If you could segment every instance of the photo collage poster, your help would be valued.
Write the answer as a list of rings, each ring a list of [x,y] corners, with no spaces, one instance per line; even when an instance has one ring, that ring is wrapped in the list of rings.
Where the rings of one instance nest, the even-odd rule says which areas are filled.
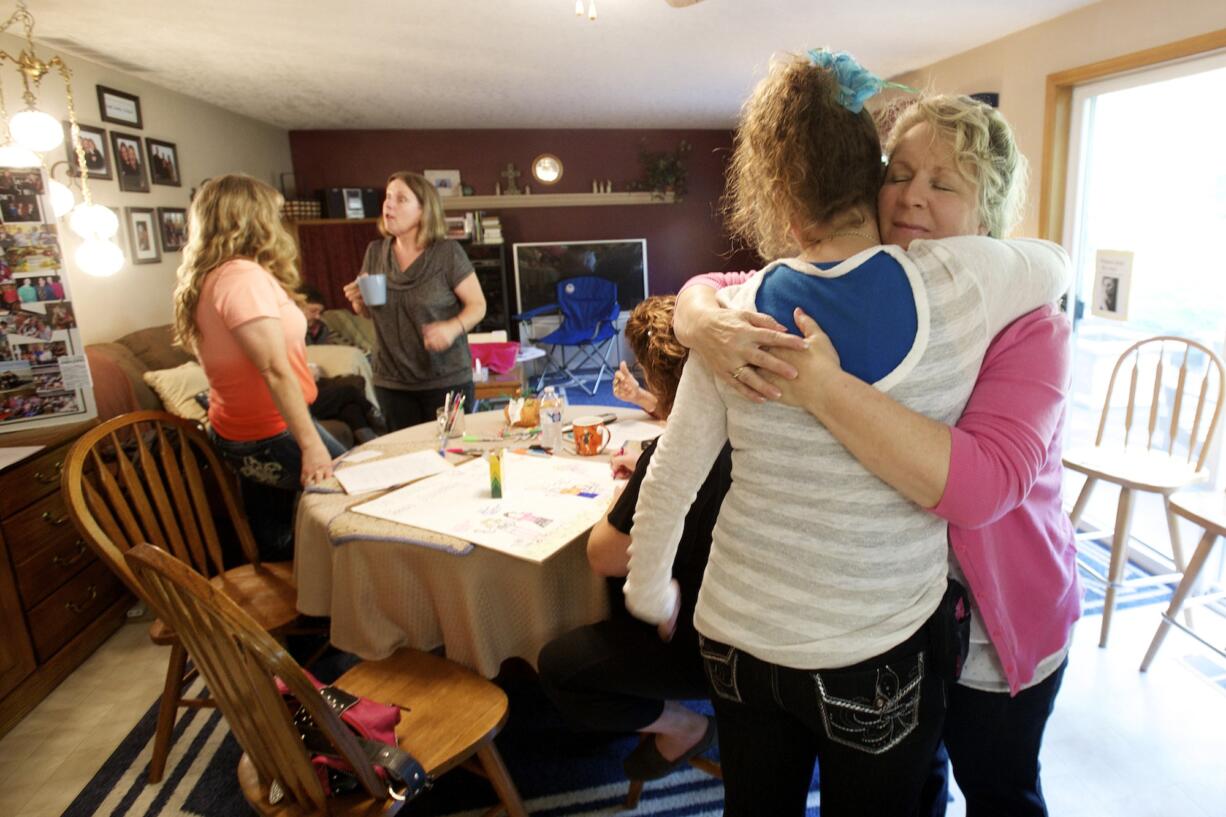
[[[42,170],[0,170],[0,433],[34,427],[87,420],[97,413],[58,235]]]

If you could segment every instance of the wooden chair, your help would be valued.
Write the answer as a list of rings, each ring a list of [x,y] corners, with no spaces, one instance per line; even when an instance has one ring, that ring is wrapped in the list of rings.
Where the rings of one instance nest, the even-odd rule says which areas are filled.
[[[1178,490],[1209,479],[1205,463],[1222,410],[1224,366],[1216,354],[1202,344],[1179,337],[1157,336],[1134,343],[1119,356],[1111,375],[1094,445],[1067,451],[1062,461],[1066,468],[1086,475],[1086,481],[1070,515],[1075,528],[1099,480],[1120,486],[1108,575],[1103,575],[1083,564],[1089,572],[1107,583],[1099,645],[1106,646],[1118,588],[1122,585],[1136,491],[1159,493],[1164,502],[1175,565],[1178,572],[1131,581],[1129,585],[1169,583],[1183,573],[1186,565],[1177,521],[1170,505],[1170,496]],[[1105,438],[1116,386],[1127,364],[1127,401],[1124,407],[1122,437]],[[1190,385],[1194,388],[1195,408],[1191,409],[1184,390]],[[1078,533],[1078,539],[1097,538],[1101,531]],[[1138,398],[1150,400],[1143,420],[1144,404],[1138,404]],[[1174,374],[1174,383],[1169,383],[1168,371]],[[1207,407],[1212,405],[1211,416],[1206,417]],[[1190,415],[1190,428],[1184,425]]]
[[[723,780],[722,769],[718,762],[700,756],[692,758],[687,762],[690,766],[719,780]],[[623,804],[623,809],[629,810],[637,808],[645,784],[644,780],[630,780],[627,795]],[[655,736],[651,734],[643,734],[640,740],[640,744],[648,740],[654,740]]]
[[[1178,627],[1226,659],[1226,649],[1210,642],[1176,619],[1186,604],[1200,605],[1226,598],[1226,591],[1191,596],[1205,564],[1218,538],[1226,535],[1226,492],[1179,492],[1170,498],[1170,508],[1177,515],[1195,523],[1204,529],[1204,534],[1187,567],[1140,666],[1142,672],[1146,671],[1155,657],[1171,626]]]
[[[139,411],[114,418],[85,433],[68,452],[62,474],[62,490],[70,517],[86,542],[141,600],[151,603],[123,557],[126,550],[141,542],[153,542],[206,576],[269,631],[285,631],[298,617],[292,563],[262,563],[229,471],[223,466],[205,434],[195,423],[161,411]],[[178,707],[216,706],[210,699],[182,698],[181,691],[195,674],[187,671],[186,652],[172,629],[159,619],[149,629],[153,642],[171,646],[171,650],[149,771],[149,782],[156,783],[162,778]],[[209,499],[219,495],[247,563],[225,571],[221,542]]]
[[[241,791],[257,814],[283,817],[302,815],[391,815],[405,804],[379,780],[351,734],[285,650],[264,629],[215,585],[175,558],[149,544],[139,544],[124,556],[154,608],[177,630],[245,753],[237,766]],[[526,817],[526,811],[493,742],[509,715],[506,694],[491,682],[447,660],[405,648],[385,660],[365,662],[345,673],[335,684],[343,690],[403,709],[396,731],[398,745],[416,758],[433,778],[463,764],[488,778],[502,802],[487,814],[505,811],[512,817]],[[337,753],[354,767],[363,792],[341,797],[326,797],[288,710],[276,689],[274,678],[280,678],[309,712]]]

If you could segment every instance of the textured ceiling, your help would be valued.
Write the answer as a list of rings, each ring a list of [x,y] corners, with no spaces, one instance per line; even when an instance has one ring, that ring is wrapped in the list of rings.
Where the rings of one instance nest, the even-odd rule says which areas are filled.
[[[165,87],[285,128],[695,128],[732,126],[740,104],[774,53],[825,45],[852,53],[884,77],[915,69],[1089,4],[1088,0],[882,0],[827,2],[816,0],[710,0],[676,9],[663,0],[598,0],[599,20],[575,17],[573,0],[125,0],[121,3],[74,0],[29,0],[37,37],[53,47],[131,72]]]

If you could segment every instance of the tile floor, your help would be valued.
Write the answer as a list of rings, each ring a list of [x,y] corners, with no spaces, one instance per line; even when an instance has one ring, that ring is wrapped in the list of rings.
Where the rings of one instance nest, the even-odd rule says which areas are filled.
[[[1118,612],[1108,650],[1097,649],[1099,617],[1088,619],[1078,628],[1070,665],[1044,747],[1044,782],[1051,813],[1063,817],[1217,817],[1226,813],[1226,776],[1222,772],[1223,749],[1226,745],[1226,688],[1192,669],[1185,657],[1212,655],[1181,632],[1173,631],[1148,674],[1136,672],[1158,619],[1157,606]],[[126,625],[0,743],[0,814],[4,817],[58,817],[160,693],[167,653],[147,639],[147,623]],[[949,810],[950,817],[964,817],[961,798]]]

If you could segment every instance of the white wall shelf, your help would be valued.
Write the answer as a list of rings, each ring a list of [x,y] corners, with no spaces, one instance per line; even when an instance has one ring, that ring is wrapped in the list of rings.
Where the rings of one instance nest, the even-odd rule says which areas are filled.
[[[526,195],[470,196],[451,196],[441,198],[445,211],[495,210],[525,208],[595,206],[612,206],[666,204],[675,203],[675,193],[633,192],[615,192],[611,193],[534,193]]]

